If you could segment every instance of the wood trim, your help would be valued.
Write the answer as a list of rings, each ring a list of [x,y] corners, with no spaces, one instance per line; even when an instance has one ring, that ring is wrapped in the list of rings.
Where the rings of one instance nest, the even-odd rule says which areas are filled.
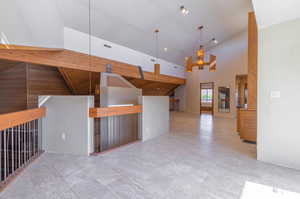
[[[98,118],[114,116],[124,115],[133,114],[142,113],[142,105],[138,105],[134,106],[126,106],[114,107],[96,108],[90,108],[89,112],[89,116],[92,118]]]
[[[202,94],[201,89],[202,91],[202,85],[205,84],[211,84],[212,86],[212,103],[211,114],[214,115],[214,106],[215,98],[214,100],[215,92],[214,94],[215,90],[214,82],[208,82],[206,83],[200,83],[200,116],[202,113]]]
[[[1,114],[0,117],[0,131],[17,126],[43,117],[46,115],[46,108],[36,108],[38,109],[34,109],[17,112],[5,114]]]
[[[111,63],[112,67],[112,73],[118,74],[122,76],[137,78],[140,78],[140,74],[139,67],[133,65],[112,60],[104,58],[94,56],[69,50],[48,50],[37,50],[15,49],[0,48],[0,59],[8,60],[13,61],[30,63],[34,64],[43,65],[61,68],[75,69],[80,70],[94,72],[106,72],[106,66]],[[144,79],[154,81],[166,83],[177,84],[185,84],[185,79],[161,74],[157,75],[152,72],[144,72]]]
[[[248,108],[251,109],[256,109],[257,107],[257,77],[258,57],[258,31],[255,13],[250,11],[249,15],[248,28]]]
[[[8,44],[0,44],[0,49],[4,49],[17,50],[26,50],[41,51],[61,51],[64,49],[58,48],[45,48],[41,47],[25,46],[16,45]]]

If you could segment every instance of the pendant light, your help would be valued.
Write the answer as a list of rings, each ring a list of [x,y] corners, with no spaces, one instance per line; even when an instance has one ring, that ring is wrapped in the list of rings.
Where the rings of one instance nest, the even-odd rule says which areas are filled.
[[[92,9],[91,0],[89,0],[89,66],[92,67],[91,47],[92,43],[91,38],[92,40],[92,36],[91,33],[92,35],[91,19],[92,18],[91,15]],[[93,72],[89,71],[89,95],[92,95],[92,73]]]
[[[205,54],[206,54],[204,45],[200,45],[199,50],[197,50],[196,55],[197,60],[194,62],[193,60],[193,56],[187,57],[186,60],[186,71],[188,72],[192,72],[193,67],[197,67],[201,70],[203,70],[205,66],[209,66],[209,71],[211,72],[215,72],[216,70],[217,63],[217,59],[215,55],[210,55],[209,62],[206,62],[205,59]],[[204,26],[200,26],[197,28],[200,32],[200,43],[203,43],[202,34]],[[215,44],[218,44],[218,42],[214,37],[213,39],[209,41]]]
[[[202,69],[204,64],[205,64],[205,50],[203,45],[200,45],[200,47],[198,51],[197,52],[197,64],[199,65],[199,69]],[[198,29],[200,32],[200,43],[202,42],[203,38],[202,39],[203,35],[202,33],[203,31],[204,26],[203,28],[203,26],[199,26]]]
[[[160,64],[158,63],[159,57],[159,40],[158,35],[159,37],[158,33],[159,35],[159,29],[157,29],[153,32],[155,33],[156,47],[156,63],[154,65],[154,71],[155,75],[159,75],[160,73]]]

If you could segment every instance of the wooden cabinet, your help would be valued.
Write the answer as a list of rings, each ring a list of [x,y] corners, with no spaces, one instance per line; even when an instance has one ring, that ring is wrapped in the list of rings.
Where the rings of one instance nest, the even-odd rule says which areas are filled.
[[[256,110],[252,109],[245,110],[247,109],[239,109],[238,112],[238,121],[237,125],[238,131],[240,134],[241,139],[246,140],[244,141],[256,142],[257,136],[257,114]]]

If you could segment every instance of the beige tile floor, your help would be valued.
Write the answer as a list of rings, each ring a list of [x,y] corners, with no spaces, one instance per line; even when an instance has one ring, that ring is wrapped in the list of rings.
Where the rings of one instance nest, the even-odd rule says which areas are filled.
[[[247,181],[300,193],[300,171],[285,168],[263,163],[255,160],[256,152],[256,145],[241,142],[235,131],[235,121],[230,119],[214,118],[208,115],[202,116],[184,113],[173,113],[171,123],[171,133],[144,143],[136,143],[96,157],[85,157],[66,155],[44,154],[34,163],[4,191],[0,195],[0,199],[65,199],[69,198],[80,199],[182,199],[239,199]]]

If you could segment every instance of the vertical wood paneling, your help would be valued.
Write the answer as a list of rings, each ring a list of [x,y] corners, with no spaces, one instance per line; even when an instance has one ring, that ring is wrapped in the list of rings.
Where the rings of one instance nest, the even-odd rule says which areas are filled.
[[[57,68],[41,66],[30,64],[28,64],[28,108],[30,109],[39,107],[38,106],[38,96],[41,95],[70,95],[72,94],[69,89],[64,80]]]
[[[6,113],[19,111],[24,110],[27,108],[27,98],[26,77],[26,69],[25,64],[17,64],[16,62],[15,66],[11,66],[5,70],[0,71],[0,113]]]

